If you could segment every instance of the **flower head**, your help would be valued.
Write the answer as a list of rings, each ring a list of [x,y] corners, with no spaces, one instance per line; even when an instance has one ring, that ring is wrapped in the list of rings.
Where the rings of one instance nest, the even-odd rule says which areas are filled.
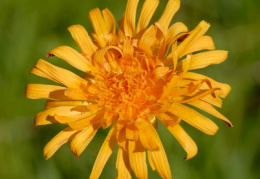
[[[82,25],[73,25],[68,28],[73,38],[79,46],[81,53],[67,46],[61,46],[49,51],[48,56],[57,56],[84,73],[83,75],[77,75],[65,69],[55,66],[44,60],[40,59],[30,73],[49,79],[61,85],[28,84],[26,91],[26,97],[34,99],[48,99],[45,110],[37,114],[35,118],[35,125],[42,125],[58,123],[68,126],[55,136],[44,148],[44,154],[47,160],[64,144],[69,141],[72,152],[79,157],[83,151],[94,137],[98,129],[111,127],[96,159],[90,178],[98,178],[117,143],[119,147],[116,168],[118,172],[118,178],[131,178],[132,171],[137,178],[147,178],[146,151],[151,168],[157,171],[162,178],[171,178],[170,167],[162,144],[156,130],[158,121],[165,125],[179,142],[187,153],[187,159],[191,158],[197,154],[197,147],[195,143],[183,129],[180,124],[182,121],[187,123],[207,134],[214,135],[218,129],[217,124],[188,106],[193,106],[221,119],[231,127],[232,123],[212,106],[220,107],[222,103],[221,98],[225,98],[231,89],[229,85],[217,82],[210,78],[189,70],[201,69],[209,65],[223,62],[227,56],[227,51],[215,50],[212,38],[204,35],[209,28],[209,24],[204,21],[200,22],[194,30],[189,31],[183,23],[177,22],[170,26],[170,22],[180,6],[180,0],[170,0],[158,21],[151,25],[149,23],[160,0],[146,0],[143,4],[138,22],[135,22],[138,0],[128,0],[124,15],[119,24],[119,28],[117,32],[115,19],[108,9],[101,11],[97,8],[90,11],[89,16],[94,30],[92,34],[93,40]]]

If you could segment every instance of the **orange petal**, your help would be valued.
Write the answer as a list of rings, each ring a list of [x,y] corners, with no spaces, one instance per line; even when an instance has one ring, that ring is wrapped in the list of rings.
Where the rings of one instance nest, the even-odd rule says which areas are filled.
[[[130,141],[129,139],[128,148],[130,164],[132,169],[135,174],[136,177],[142,179],[147,179],[148,177],[147,168],[146,159],[146,155],[145,150],[140,142],[141,141]]]
[[[181,145],[186,152],[187,153],[187,157],[184,159],[189,159],[193,157],[197,154],[197,146],[195,142],[192,139],[184,130],[181,126],[177,124],[172,124],[174,125],[166,125],[166,126],[170,132],[171,132]]]
[[[167,157],[162,144],[156,132],[156,138],[157,138],[159,142],[158,141],[159,146],[158,144],[159,149],[157,150],[149,150],[147,151],[148,155],[148,159],[151,166],[153,170],[156,170],[161,177],[167,179],[171,179],[171,173]]]
[[[172,94],[172,90],[175,88],[179,81],[179,76],[175,75],[171,78],[170,82],[167,83],[167,85],[165,85],[162,97],[160,98],[162,99],[166,98]]]
[[[169,110],[169,111],[182,119],[189,124],[205,133],[210,135],[214,135],[217,131],[218,130],[218,126],[216,124],[206,117],[202,115],[196,111],[188,107],[181,104],[173,103]]]
[[[82,52],[83,56],[88,57],[88,59],[91,59],[91,56],[96,52],[97,48],[88,34],[86,30],[83,26],[79,25],[73,25],[68,28],[73,38],[78,45],[80,49]]]
[[[123,24],[125,36],[132,37],[134,37],[135,33],[135,25],[136,13],[137,7],[139,0],[128,0],[127,3],[127,4],[124,16]]]
[[[49,159],[61,146],[71,140],[77,132],[77,131],[74,130],[68,127],[69,128],[67,128],[63,130],[55,136],[52,140],[48,142],[44,149],[44,155],[46,159]]]
[[[128,154],[127,152],[120,148],[118,150],[116,165],[117,173],[117,179],[130,179],[132,178],[131,173],[132,172],[129,161]]]
[[[98,179],[106,163],[113,151],[115,147],[116,143],[116,134],[115,125],[113,125],[108,134],[99,152],[93,167],[90,177],[92,179]]]
[[[26,87],[26,97],[32,99],[43,99],[60,100],[68,100],[71,98],[66,97],[64,94],[64,92],[66,88],[61,86],[48,85],[40,84],[28,84]]]
[[[136,30],[137,37],[141,37],[144,32],[146,29],[156,9],[159,3],[159,0],[146,0],[143,5],[142,8],[141,12],[137,26],[137,32]]]
[[[70,144],[70,148],[73,153],[78,157],[79,157],[84,150],[88,145],[94,137],[100,125],[96,126],[90,125],[90,126],[83,130],[78,133],[73,139]]]
[[[180,0],[169,0],[161,17],[158,22],[158,23],[160,26],[163,33],[166,34],[170,23],[174,15],[178,10],[180,6]]]
[[[226,123],[229,127],[233,127],[232,123],[224,116],[219,112],[212,106],[208,103],[204,101],[200,100],[196,100],[196,101],[189,102],[189,104],[198,108],[209,113],[210,114],[220,119]]]
[[[153,126],[150,122],[148,122],[143,119],[140,118],[135,121],[136,128],[137,127],[140,140],[142,144],[145,149],[153,150],[157,150],[158,148],[158,142],[159,142],[157,137],[157,133]],[[151,140],[152,139],[154,140]]]
[[[87,84],[87,81],[86,81],[80,77],[73,73],[69,71],[59,67],[53,65],[44,60],[40,59],[37,63],[34,68],[36,68],[47,76],[48,76],[48,78],[53,80],[68,87],[74,87],[76,88],[83,84]]]
[[[169,71],[169,67],[158,67],[154,69],[153,74],[154,75],[153,79],[155,82],[165,76]]]

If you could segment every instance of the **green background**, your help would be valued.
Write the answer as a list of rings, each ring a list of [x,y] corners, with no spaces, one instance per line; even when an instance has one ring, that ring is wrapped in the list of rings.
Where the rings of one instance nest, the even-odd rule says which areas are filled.
[[[68,144],[64,145],[52,158],[46,161],[42,154],[42,150],[47,142],[65,126],[53,125],[33,127],[34,115],[43,110],[46,100],[34,100],[26,99],[24,95],[26,83],[45,83],[49,82],[28,73],[40,57],[46,60],[46,54],[52,49],[61,45],[68,45],[78,49],[66,28],[74,24],[82,24],[89,32],[93,32],[87,17],[89,10],[98,7],[102,9],[107,8],[115,15],[116,21],[120,20],[125,8],[126,0],[47,0],[43,1],[35,0],[0,0],[0,179],[79,179],[88,178],[98,151],[108,131],[99,130],[98,134],[78,159],[70,152]],[[198,154],[192,159],[185,161],[186,154],[179,144],[163,126],[159,125],[158,132],[164,145],[171,167],[173,178],[178,179],[243,179],[260,178],[260,45],[260,25],[259,14],[260,0],[182,0],[180,9],[172,22],[182,21],[192,30],[201,20],[205,20],[212,25],[207,34],[213,37],[217,49],[229,50],[229,57],[223,64],[211,66],[198,72],[209,76],[219,81],[230,84],[232,88],[230,95],[224,100],[223,108],[219,110],[232,121],[234,127],[230,128],[218,119],[211,117],[220,128],[216,136],[208,136],[188,125],[184,125],[185,130],[189,133],[197,144],[199,149]],[[100,178],[116,178],[115,164],[116,158],[116,152],[114,152],[104,169]],[[158,19],[167,1],[162,0],[152,21]],[[70,68],[57,58],[47,59],[57,65]],[[158,174],[149,168],[149,178],[160,178]]]

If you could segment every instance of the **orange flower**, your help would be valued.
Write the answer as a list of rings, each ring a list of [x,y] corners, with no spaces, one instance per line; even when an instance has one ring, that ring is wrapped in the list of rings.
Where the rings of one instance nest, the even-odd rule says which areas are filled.
[[[63,86],[36,84],[28,84],[26,91],[26,97],[33,99],[48,99],[45,110],[37,114],[35,118],[35,125],[43,125],[55,123],[60,123],[68,126],[53,138],[44,149],[44,154],[47,160],[64,144],[69,141],[72,152],[78,157],[92,140],[99,128],[105,128],[112,126],[100,150],[93,168],[90,178],[95,179],[99,177],[107,161],[117,144],[119,145],[116,167],[118,174],[117,178],[131,178],[132,170],[137,178],[147,179],[146,151],[151,168],[157,171],[162,178],[171,178],[170,167],[162,144],[156,130],[158,120],[163,123],[179,142],[187,153],[188,160],[197,154],[197,147],[195,143],[183,129],[179,123],[183,121],[209,135],[215,134],[218,129],[217,125],[209,119],[186,105],[193,106],[221,119],[231,127],[232,123],[212,106],[221,107],[222,102],[221,98],[225,98],[231,89],[229,85],[217,82],[208,77],[189,71],[206,67],[212,64],[222,63],[227,58],[227,51],[215,50],[212,38],[208,36],[204,36],[210,25],[204,21],[200,22],[194,30],[189,31],[183,23],[179,22],[169,26],[174,15],[180,7],[180,0],[170,0],[159,20],[153,25],[148,25],[154,12],[158,6],[159,0],[145,0],[137,25],[135,21],[138,0],[128,0],[124,15],[119,24],[119,29],[116,33],[116,24],[113,16],[107,8],[102,11],[96,8],[89,12],[89,17],[95,32],[91,34],[94,39],[93,41],[82,25],[73,25],[68,28],[73,38],[79,46],[81,53],[67,46],[60,46],[50,51],[47,57],[56,56],[64,60],[74,67],[86,73],[80,76],[65,69],[60,68],[40,59],[30,73],[49,79]]]

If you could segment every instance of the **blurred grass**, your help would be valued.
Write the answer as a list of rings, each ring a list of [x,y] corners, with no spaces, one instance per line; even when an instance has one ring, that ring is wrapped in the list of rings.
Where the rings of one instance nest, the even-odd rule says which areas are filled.
[[[38,1],[26,0],[0,0],[0,7],[0,118],[0,178],[7,179],[57,179],[88,178],[98,151],[106,135],[107,131],[100,130],[95,138],[84,152],[79,160],[69,151],[69,146],[65,145],[47,162],[42,155],[42,150],[44,146],[63,126],[58,125],[42,126],[33,129],[33,119],[35,114],[43,110],[44,106],[44,100],[30,100],[23,97],[26,83],[41,82],[45,81],[28,73],[39,58],[46,59],[47,52],[56,47],[65,44],[78,49],[66,29],[69,25],[82,24],[89,32],[93,31],[87,16],[89,10],[98,7],[102,9],[107,7],[115,16],[118,21],[125,9],[126,0],[88,0],[83,1],[55,0]],[[223,109],[219,110],[233,122],[234,128],[229,129],[226,125],[215,118],[211,118],[219,125],[220,129],[215,136],[208,136],[187,125],[183,126],[198,145],[199,151],[196,157],[187,161],[183,160],[185,153],[178,143],[164,127],[160,125],[158,130],[168,157],[174,178],[179,179],[223,178],[236,179],[260,178],[260,90],[260,25],[259,14],[260,0],[220,0],[216,1],[190,0],[182,0],[181,7],[173,21],[182,21],[192,30],[201,20],[205,20],[212,25],[207,34],[213,37],[217,49],[229,50],[229,59],[220,65],[208,67],[209,68],[199,71],[219,81],[230,84],[233,88],[230,94],[224,101]],[[101,178],[115,178],[116,174],[115,165],[115,151],[103,171]],[[158,18],[163,10],[167,1],[161,1],[152,22]],[[149,168],[149,178],[159,178],[158,174]],[[58,65],[61,61],[54,58],[53,62]]]

